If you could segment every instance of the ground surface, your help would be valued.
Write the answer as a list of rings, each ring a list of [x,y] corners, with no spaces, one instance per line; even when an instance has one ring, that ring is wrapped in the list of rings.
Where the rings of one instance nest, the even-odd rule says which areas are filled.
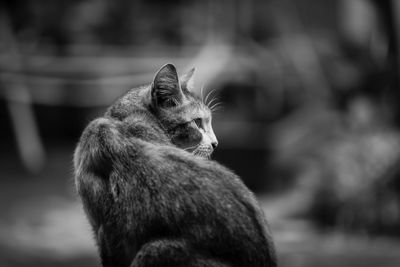
[[[9,153],[2,152],[2,162],[0,166],[0,247],[0,266],[5,267],[46,266],[83,266],[87,267],[100,266],[92,239],[89,226],[85,218],[80,205],[76,198],[73,187],[71,157],[73,149],[72,144],[54,149],[49,149],[47,165],[44,171],[37,175],[32,175],[24,171],[17,158]],[[261,196],[260,200],[270,219],[275,239],[281,267],[367,266],[377,266],[388,267],[400,266],[400,241],[394,239],[379,237],[372,238],[345,235],[335,232],[323,233],[315,229],[310,222],[302,220],[290,220],[281,218],[282,211],[285,207],[285,197],[275,197]]]

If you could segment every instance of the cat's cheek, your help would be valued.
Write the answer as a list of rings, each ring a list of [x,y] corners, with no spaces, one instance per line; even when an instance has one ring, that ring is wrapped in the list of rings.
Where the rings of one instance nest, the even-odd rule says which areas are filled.
[[[193,128],[189,128],[182,131],[176,132],[175,133],[172,137],[172,143],[173,143],[179,147],[185,147],[194,146],[198,144],[202,141],[202,135],[198,130]]]
[[[191,142],[198,144],[203,140],[203,136],[200,131],[196,130],[193,130],[194,132],[192,136],[192,140],[194,140]]]

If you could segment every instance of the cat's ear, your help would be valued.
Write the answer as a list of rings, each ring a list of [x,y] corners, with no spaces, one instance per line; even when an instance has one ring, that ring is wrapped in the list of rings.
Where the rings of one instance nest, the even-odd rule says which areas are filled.
[[[183,99],[183,93],[181,90],[177,72],[175,66],[171,64],[167,64],[160,68],[160,69],[156,74],[152,84],[151,93],[152,103],[154,107],[169,107],[176,106],[182,103]]]
[[[179,78],[180,80],[181,85],[182,89],[186,89],[189,91],[191,91],[194,87],[194,76],[195,68],[193,68],[191,69]]]

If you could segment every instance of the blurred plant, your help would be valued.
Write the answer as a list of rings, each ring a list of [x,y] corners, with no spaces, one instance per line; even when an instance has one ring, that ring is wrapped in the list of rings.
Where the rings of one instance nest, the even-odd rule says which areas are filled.
[[[398,9],[396,1],[351,1],[341,1],[340,34],[337,48],[334,42],[327,44],[314,37],[307,41],[307,35],[301,35],[303,42],[297,43],[290,42],[287,55],[291,59],[296,70],[306,68],[295,73],[302,84],[302,100],[287,114],[271,125],[272,133],[271,147],[275,155],[274,166],[282,170],[290,179],[286,181],[286,187],[292,188],[284,197],[293,203],[287,207],[286,215],[307,214],[321,226],[338,228],[347,231],[363,233],[400,234],[400,171],[398,167],[400,160],[400,136],[398,119],[399,69],[398,37],[400,29],[394,17]],[[313,51],[313,62],[309,60],[309,53],[299,51],[298,44],[305,46],[307,51]],[[320,74],[313,69],[316,67],[322,67]],[[286,79],[292,78],[285,70]],[[295,40],[291,34],[289,41]],[[299,32],[306,32],[304,28]]]

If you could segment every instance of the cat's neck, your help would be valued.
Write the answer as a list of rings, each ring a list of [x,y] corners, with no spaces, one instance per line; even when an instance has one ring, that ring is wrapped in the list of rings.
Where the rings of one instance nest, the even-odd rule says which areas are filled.
[[[105,116],[113,120],[119,121],[120,129],[126,136],[140,139],[148,142],[160,144],[172,145],[165,131],[151,110],[150,99],[150,86],[142,86],[144,87],[135,88],[129,91],[123,96],[120,98],[106,111]]]
[[[167,135],[165,131],[154,116],[147,110],[140,109],[133,112],[121,122],[122,130],[127,137],[131,137],[140,139],[151,143],[158,144],[172,145],[170,140]]]
[[[149,110],[148,108],[150,104],[150,85],[145,85],[147,86],[143,86],[136,88],[132,89],[125,94],[114,102],[108,110],[106,111],[105,116],[121,121],[125,120],[127,117],[131,116],[133,112],[140,111],[144,112]]]

